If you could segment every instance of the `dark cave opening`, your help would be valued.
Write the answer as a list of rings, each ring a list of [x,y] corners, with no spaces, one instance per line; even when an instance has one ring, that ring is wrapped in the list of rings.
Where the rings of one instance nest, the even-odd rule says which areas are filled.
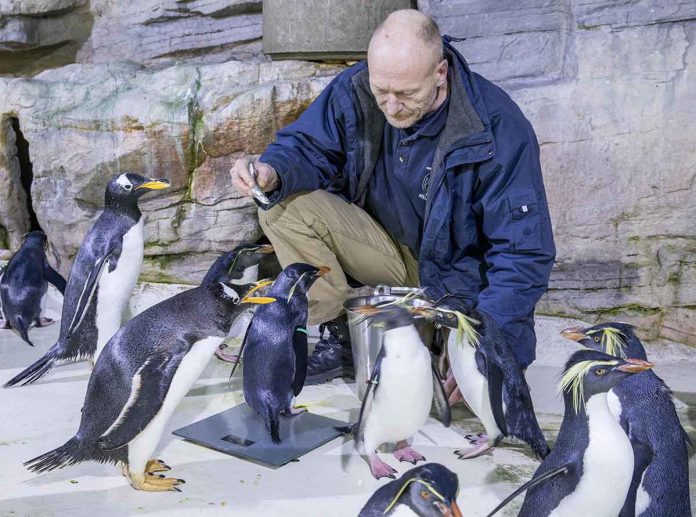
[[[21,131],[18,117],[11,117],[11,125],[16,137],[16,142],[15,142],[20,169],[20,178],[21,184],[26,194],[26,200],[27,210],[30,220],[30,231],[42,230],[33,207],[31,193],[31,187],[33,180],[33,167],[29,153],[29,145]]]

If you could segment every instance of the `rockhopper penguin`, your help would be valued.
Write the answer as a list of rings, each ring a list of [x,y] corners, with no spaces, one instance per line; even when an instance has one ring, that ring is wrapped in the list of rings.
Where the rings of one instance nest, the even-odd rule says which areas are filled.
[[[12,328],[28,345],[33,346],[28,335],[28,330],[31,325],[38,327],[48,326],[55,322],[50,319],[41,317],[42,301],[47,291],[48,283],[52,284],[64,295],[66,283],[64,278],[50,265],[46,253],[48,242],[45,234],[41,231],[34,231],[27,234],[21,247],[13,256],[0,276],[0,328]]]
[[[439,463],[430,463],[413,468],[405,473],[398,479],[390,482],[376,491],[361,510],[358,517],[381,517],[385,515],[415,515],[423,517],[461,517],[462,515],[456,501],[459,489],[457,475]]]
[[[305,263],[297,263],[286,266],[267,291],[268,296],[277,299],[275,303],[258,308],[249,327],[240,352],[244,359],[243,390],[245,401],[263,420],[275,444],[281,443],[279,415],[295,415],[302,410],[294,409],[293,400],[302,390],[306,376],[308,349],[306,324],[308,307],[307,292],[316,279],[330,271],[326,266],[318,268]]]
[[[462,459],[475,458],[498,444],[504,436],[512,436],[528,443],[539,458],[544,458],[550,451],[536,418],[532,400],[524,374],[504,336],[494,321],[484,314],[457,306],[457,310],[444,306],[434,307],[415,307],[413,312],[426,318],[439,326],[450,329],[447,345],[447,355],[454,378],[466,403],[485,428],[485,434],[466,436],[474,447],[454,452]]]
[[[395,457],[400,461],[407,461],[415,464],[419,461],[425,461],[424,457],[409,446],[408,441],[426,422],[434,401],[440,419],[446,427],[450,424],[451,414],[440,379],[432,363],[430,352],[424,344],[409,311],[400,306],[390,305],[379,307],[369,306],[359,307],[354,310],[366,316],[369,324],[380,326],[384,329],[383,339],[360,410],[359,419],[353,430],[357,447],[363,447],[368,459],[372,475],[377,479],[387,477],[394,479],[396,470],[377,457],[377,448],[386,443],[396,443]]]
[[[565,407],[564,417],[554,447],[535,473],[532,479],[517,490],[488,515],[493,515],[518,494],[528,490],[519,517],[573,516],[616,517],[623,506],[631,481],[633,470],[633,453],[630,441],[611,412],[609,399],[616,399],[613,388],[629,376],[652,368],[653,364],[637,359],[621,359],[591,350],[582,350],[573,354],[567,362],[559,387],[563,394]]]
[[[202,372],[234,321],[248,303],[272,303],[273,298],[252,298],[248,295],[264,283],[232,287],[218,282],[207,282],[196,288],[181,293],[146,310],[129,321],[113,336],[98,359],[88,385],[79,429],[75,435],[61,447],[24,463],[33,472],[44,472],[86,461],[118,464],[134,488],[149,491],[179,491],[177,487],[183,480],[161,477],[155,473],[170,469],[163,461],[150,459],[170,416]]]
[[[138,206],[138,200],[144,193],[169,187],[170,181],[149,179],[133,173],[123,173],[113,178],[107,185],[105,195],[105,209],[86,235],[71,269],[64,296],[60,333],[57,342],[37,361],[6,383],[4,387],[30,384],[41,378],[55,366],[87,359],[93,363],[103,347],[119,328],[122,322],[122,314],[140,273],[143,257],[143,218]]]
[[[634,468],[632,482],[620,517],[687,517],[691,515],[689,490],[688,446],[690,439],[681,425],[673,402],[671,390],[651,369],[626,379],[612,390],[618,398],[610,408],[629,437],[634,453]],[[616,357],[647,360],[645,349],[635,334],[632,325],[610,322],[587,328],[570,328],[563,331],[561,335],[591,349],[601,351]]]

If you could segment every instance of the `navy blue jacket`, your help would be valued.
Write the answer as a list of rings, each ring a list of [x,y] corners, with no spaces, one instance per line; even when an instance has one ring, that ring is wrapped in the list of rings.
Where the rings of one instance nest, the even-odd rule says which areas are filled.
[[[535,359],[534,306],[546,289],[555,254],[551,225],[540,166],[538,145],[533,129],[518,107],[505,92],[469,69],[466,61],[445,39],[445,53],[452,68],[448,117],[435,151],[426,205],[422,240],[418,258],[420,283],[434,299],[448,293],[462,297],[490,315],[505,332],[520,364],[525,367]],[[261,161],[274,167],[280,177],[280,188],[271,197],[272,205],[294,193],[323,189],[364,207],[366,189],[380,150],[385,120],[370,91],[367,63],[360,62],[339,74],[295,122],[278,132],[275,140],[260,157]]]

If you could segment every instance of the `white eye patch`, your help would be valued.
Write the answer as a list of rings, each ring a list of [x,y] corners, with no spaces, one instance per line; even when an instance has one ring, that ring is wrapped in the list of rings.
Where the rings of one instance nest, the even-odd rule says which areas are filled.
[[[238,303],[240,299],[240,298],[239,294],[233,289],[221,282],[219,282],[222,287],[223,287],[224,295],[226,297],[229,299],[233,300],[234,303]]]
[[[119,176],[116,181],[119,185],[127,190],[131,190],[133,186],[132,182],[128,179],[126,174],[124,173]]]

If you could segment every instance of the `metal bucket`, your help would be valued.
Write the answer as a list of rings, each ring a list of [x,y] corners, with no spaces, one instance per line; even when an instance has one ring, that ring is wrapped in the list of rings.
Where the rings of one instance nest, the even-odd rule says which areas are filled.
[[[382,343],[383,329],[378,327],[369,327],[367,321],[360,321],[365,317],[353,310],[360,306],[395,301],[408,293],[417,290],[413,288],[390,288],[386,286],[378,286],[373,295],[356,297],[347,300],[343,305],[346,311],[351,341],[351,345],[354,364],[358,397],[362,400],[367,388],[367,382],[371,376],[374,365]],[[416,325],[426,346],[431,344],[434,329],[432,325],[423,318],[416,318]],[[422,299],[414,298],[408,302],[413,306],[419,306],[430,305],[430,303]]]

